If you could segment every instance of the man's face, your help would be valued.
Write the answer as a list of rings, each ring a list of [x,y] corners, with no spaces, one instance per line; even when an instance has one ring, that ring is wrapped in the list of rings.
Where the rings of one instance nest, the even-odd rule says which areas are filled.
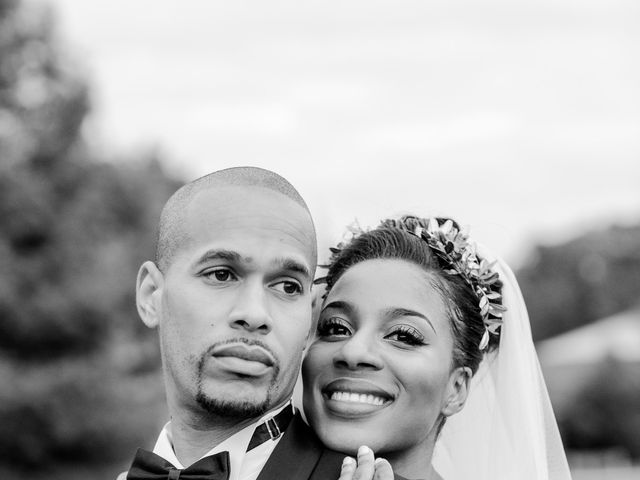
[[[248,418],[256,416],[287,401],[295,384],[311,322],[311,318],[314,235],[308,214],[301,206],[279,193],[260,188],[225,187],[199,192],[185,211],[188,240],[179,246],[163,277],[162,285],[154,295],[169,400],[188,408],[203,408],[210,413],[228,417]]]

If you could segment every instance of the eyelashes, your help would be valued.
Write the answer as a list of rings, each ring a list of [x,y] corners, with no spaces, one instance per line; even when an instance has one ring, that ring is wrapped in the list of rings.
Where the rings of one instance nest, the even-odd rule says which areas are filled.
[[[339,341],[350,337],[354,335],[356,331],[350,323],[343,318],[335,316],[320,318],[317,328],[317,335],[324,340],[329,341]],[[410,325],[404,324],[393,325],[390,330],[384,334],[383,339],[394,343],[404,347],[414,347],[426,345],[426,340],[424,335],[416,328]]]
[[[413,327],[405,324],[396,326],[393,331],[387,334],[384,338],[387,339],[392,340],[413,346],[425,345],[425,337],[420,331]]]
[[[241,278],[231,268],[224,266],[219,266],[207,270],[202,273],[202,276],[205,277],[210,284],[222,286],[236,282],[241,281]],[[286,297],[296,297],[300,296],[304,293],[304,289],[301,283],[294,279],[279,279],[269,283],[269,288],[277,292]]]
[[[347,321],[339,317],[330,317],[326,318],[323,318],[318,321],[317,332],[318,336],[323,338],[340,337],[346,337],[351,335],[352,331],[351,327]]]

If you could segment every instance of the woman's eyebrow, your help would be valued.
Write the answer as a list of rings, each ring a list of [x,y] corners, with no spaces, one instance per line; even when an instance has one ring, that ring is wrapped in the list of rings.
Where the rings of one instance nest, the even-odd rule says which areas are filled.
[[[350,303],[341,300],[337,300],[329,303],[324,306],[321,311],[323,312],[328,309],[336,309],[345,311],[348,315],[354,313],[355,309]]]
[[[405,316],[412,316],[421,318],[425,320],[429,325],[434,332],[437,333],[431,320],[425,315],[421,313],[414,310],[409,309],[400,307],[392,307],[384,311],[386,318],[395,318]]]

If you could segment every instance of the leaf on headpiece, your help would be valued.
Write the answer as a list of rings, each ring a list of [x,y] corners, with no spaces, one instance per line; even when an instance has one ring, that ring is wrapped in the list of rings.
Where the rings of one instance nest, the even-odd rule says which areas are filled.
[[[488,304],[489,302],[488,298],[484,294],[480,296],[480,300],[479,303],[480,307],[482,307]]]
[[[479,345],[479,349],[482,351],[483,350],[488,346],[489,342],[489,331],[486,329],[485,329]]]
[[[336,254],[340,252],[341,250],[339,248],[331,247],[329,249],[331,253]]]
[[[501,299],[502,297],[502,295],[500,293],[496,292],[491,292],[486,294],[486,295],[490,300],[494,300]]]
[[[445,252],[449,254],[454,251],[454,244],[450,241],[448,241],[445,246]]]
[[[453,222],[449,219],[447,220],[446,220],[442,227],[442,233],[445,235],[449,234],[453,227]]]
[[[499,279],[499,276],[498,272],[493,272],[484,276],[481,276],[482,281],[487,284],[490,285],[494,283]]]
[[[490,312],[495,314],[499,312],[503,312],[507,311],[507,308],[500,304],[495,303],[491,303],[490,306],[492,312]]]
[[[487,328],[491,333],[496,334],[497,334],[501,326],[501,323],[497,323],[497,322],[489,325]]]
[[[428,226],[427,228],[430,233],[434,233],[438,231],[439,227],[438,223],[435,217],[430,217],[432,218],[429,218]]]

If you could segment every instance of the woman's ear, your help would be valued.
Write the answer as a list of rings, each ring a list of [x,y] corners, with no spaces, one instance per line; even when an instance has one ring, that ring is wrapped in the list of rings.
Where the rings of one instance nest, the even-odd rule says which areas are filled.
[[[458,367],[451,372],[449,379],[448,392],[441,414],[447,417],[459,412],[463,408],[467,398],[472,374],[470,367]]]
[[[163,274],[153,262],[147,261],[140,267],[137,278],[136,289],[136,303],[138,312],[140,317],[147,327],[154,328],[158,326],[159,322],[159,304],[163,286],[164,280]]]

